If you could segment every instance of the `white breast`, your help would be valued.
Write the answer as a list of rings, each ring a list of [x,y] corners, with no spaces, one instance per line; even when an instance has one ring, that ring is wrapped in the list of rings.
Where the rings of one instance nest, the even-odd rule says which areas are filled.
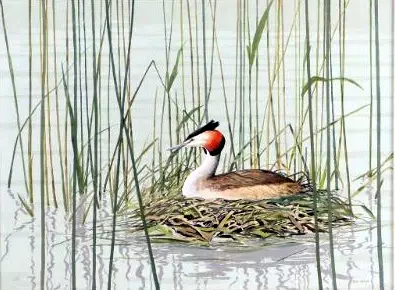
[[[213,176],[214,176],[220,159],[220,154],[213,156],[207,154],[203,162],[200,167],[199,167],[191,173],[185,181],[182,190],[182,194],[187,197],[201,197],[201,191],[204,190],[204,181]]]

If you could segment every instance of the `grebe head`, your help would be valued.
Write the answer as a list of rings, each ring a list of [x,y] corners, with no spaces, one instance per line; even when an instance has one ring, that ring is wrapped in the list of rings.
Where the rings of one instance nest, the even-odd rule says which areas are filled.
[[[225,139],[221,132],[215,129],[219,124],[219,122],[214,122],[212,119],[209,123],[193,132],[180,144],[170,148],[167,150],[177,150],[183,147],[202,147],[206,153],[214,156],[220,154],[225,144]]]

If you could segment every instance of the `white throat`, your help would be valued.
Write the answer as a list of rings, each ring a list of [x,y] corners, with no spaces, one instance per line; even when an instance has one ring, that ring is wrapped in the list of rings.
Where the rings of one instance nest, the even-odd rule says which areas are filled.
[[[218,166],[220,158],[220,153],[214,156],[207,154],[201,165],[190,174],[185,181],[182,190],[183,196],[189,197],[198,196],[200,188],[200,183],[215,175],[216,170]]]

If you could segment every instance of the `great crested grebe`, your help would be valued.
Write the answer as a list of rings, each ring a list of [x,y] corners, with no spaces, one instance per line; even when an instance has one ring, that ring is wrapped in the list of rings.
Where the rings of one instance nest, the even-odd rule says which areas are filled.
[[[206,156],[202,164],[188,176],[184,183],[182,190],[183,195],[187,197],[196,197],[206,199],[210,199],[221,198],[229,200],[245,199],[254,200],[276,198],[296,194],[304,191],[304,186],[298,182],[274,172],[266,170],[256,169],[242,170],[216,175],[215,173],[219,163],[221,152],[225,144],[225,139],[221,132],[215,130],[219,123],[212,120],[209,123],[193,132],[179,145],[170,148],[167,150],[177,150],[183,147],[202,147]]]

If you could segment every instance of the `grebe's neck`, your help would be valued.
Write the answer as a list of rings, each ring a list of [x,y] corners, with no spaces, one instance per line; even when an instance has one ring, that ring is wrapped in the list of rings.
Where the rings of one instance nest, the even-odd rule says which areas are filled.
[[[189,175],[185,181],[182,191],[184,196],[196,196],[199,189],[199,183],[215,175],[216,170],[218,166],[220,158],[220,154],[214,155],[207,154],[201,165]]]
[[[213,156],[207,153],[201,165],[194,171],[190,174],[196,174],[202,178],[208,178],[214,176],[219,163],[220,158],[220,154],[215,155]]]

